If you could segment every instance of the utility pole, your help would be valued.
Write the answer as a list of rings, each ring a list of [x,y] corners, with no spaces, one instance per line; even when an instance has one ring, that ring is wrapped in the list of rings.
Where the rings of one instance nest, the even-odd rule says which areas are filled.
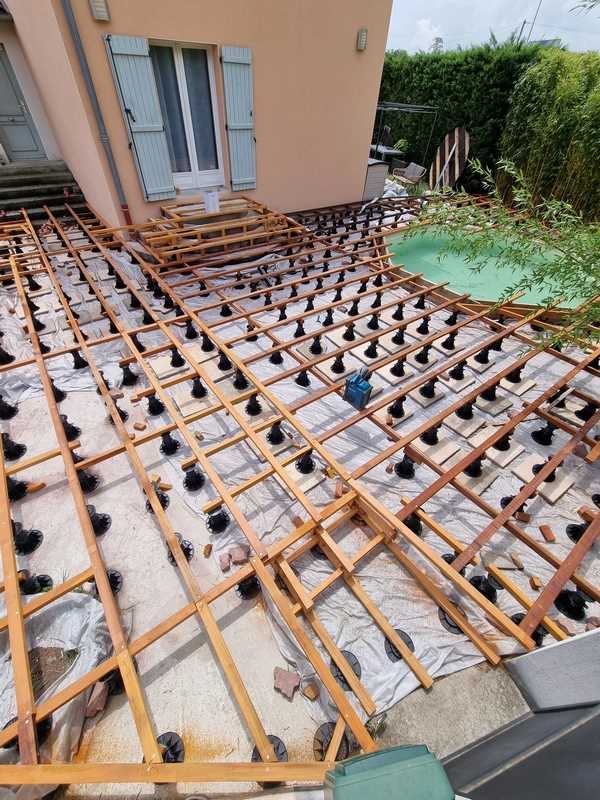
[[[531,41],[530,40],[533,29],[539,13],[543,0],[539,0],[537,8],[529,30],[529,33],[527,38],[527,42]]]
[[[517,37],[517,43],[520,43],[527,20],[525,18],[523,21]]]

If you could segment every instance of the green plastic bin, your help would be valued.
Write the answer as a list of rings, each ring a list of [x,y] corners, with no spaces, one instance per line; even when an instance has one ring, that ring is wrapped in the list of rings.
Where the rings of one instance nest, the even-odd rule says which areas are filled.
[[[454,800],[455,795],[441,764],[425,745],[416,746],[400,746],[356,757],[337,764],[335,769],[326,773],[324,791],[325,800]]]

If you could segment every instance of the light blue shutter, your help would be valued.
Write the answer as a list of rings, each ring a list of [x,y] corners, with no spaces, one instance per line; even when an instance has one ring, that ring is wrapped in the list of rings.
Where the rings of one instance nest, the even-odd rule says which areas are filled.
[[[224,86],[227,122],[226,126],[228,138],[232,191],[242,191],[256,188],[256,165],[253,103],[252,52],[250,48],[228,46],[221,48],[221,58]]]
[[[148,41],[144,38],[108,34],[105,38],[109,57],[130,143],[146,199],[151,201],[176,197],[171,165],[162,116],[149,51]]]

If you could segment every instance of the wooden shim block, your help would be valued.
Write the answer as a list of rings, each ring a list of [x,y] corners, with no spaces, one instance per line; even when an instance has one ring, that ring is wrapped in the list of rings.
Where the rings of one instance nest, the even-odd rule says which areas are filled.
[[[530,575],[529,583],[532,589],[538,591],[540,590],[542,586],[542,582],[540,578],[536,575],[532,575],[531,577]]]
[[[387,427],[396,428],[402,425],[413,416],[414,410],[409,408],[405,408],[404,416],[400,418],[395,418],[388,414],[387,407],[385,407],[375,412],[373,416],[381,421]]]
[[[551,542],[556,542],[556,537],[554,533],[549,525],[544,524],[539,527],[540,532],[546,541]]]
[[[317,684],[313,682],[309,682],[302,687],[301,692],[307,699],[314,701],[319,698],[320,692],[319,688]]]
[[[588,523],[591,523],[597,515],[600,512],[589,507],[585,506],[581,506],[577,511],[578,515],[585,521]]]
[[[517,553],[513,551],[509,551],[509,555],[510,559],[517,569],[522,570],[524,569],[524,565],[522,560]]]

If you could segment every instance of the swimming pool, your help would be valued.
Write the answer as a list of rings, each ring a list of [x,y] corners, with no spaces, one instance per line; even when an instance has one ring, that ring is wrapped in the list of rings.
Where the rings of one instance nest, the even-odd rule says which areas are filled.
[[[404,265],[409,272],[422,273],[424,277],[435,283],[447,282],[450,289],[458,293],[469,293],[473,299],[495,301],[502,297],[506,289],[516,283],[523,270],[519,267],[518,272],[495,262],[492,250],[490,262],[479,272],[462,257],[451,253],[440,256],[443,248],[450,240],[449,236],[435,234],[431,231],[424,231],[418,235],[407,237],[401,233],[387,237],[394,264]],[[548,295],[548,290],[542,287],[528,292],[518,301],[529,304],[541,304]],[[574,301],[564,305],[573,306],[578,304]]]

